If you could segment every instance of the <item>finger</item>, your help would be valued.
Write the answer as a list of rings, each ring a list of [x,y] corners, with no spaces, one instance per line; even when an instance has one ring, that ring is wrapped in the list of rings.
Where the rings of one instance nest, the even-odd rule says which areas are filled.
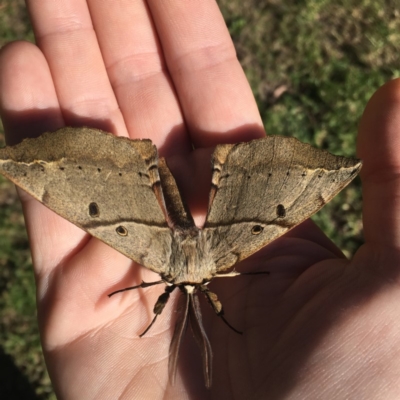
[[[190,150],[189,138],[187,137],[178,100],[169,76],[150,14],[144,1],[140,0],[133,1],[129,0],[115,2],[111,0],[102,1],[92,0],[88,3],[107,72],[125,120],[131,138],[151,138],[164,155],[179,154]],[[173,132],[173,141],[165,150],[164,142],[171,132]]]
[[[161,41],[168,68],[179,97],[187,127],[190,132],[192,140],[196,147],[206,147],[221,143],[262,137],[264,132],[257,106],[244,73],[236,57],[235,50],[224,21],[215,0],[190,1],[174,0],[149,0],[148,3],[154,19],[156,28]]]
[[[0,54],[0,113],[8,139],[15,142],[27,136],[36,136],[45,131],[50,131],[64,125],[51,75],[47,63],[39,49],[31,43],[19,42],[4,47]],[[61,258],[72,251],[85,236],[84,232],[66,221],[20,190],[23,205],[27,229],[31,244],[31,250],[37,274],[57,264]]]
[[[37,137],[45,130],[56,130],[64,124],[57,97],[48,66],[42,54],[37,47],[27,42],[14,42],[1,49],[0,58],[0,111],[8,145],[19,143],[24,137]]]
[[[119,135],[127,136],[126,127],[111,86],[92,24],[86,1],[82,0],[72,0],[61,2],[56,2],[52,0],[28,0],[27,4],[29,8],[37,43],[44,54],[49,66],[54,82],[58,99],[67,125],[94,125],[94,121],[101,128]]]
[[[363,184],[363,197],[364,205],[363,212],[365,242],[394,247],[400,246],[400,126],[400,78],[386,84],[375,93],[369,102],[364,112],[361,122],[359,132],[358,155],[363,161],[361,176]]]

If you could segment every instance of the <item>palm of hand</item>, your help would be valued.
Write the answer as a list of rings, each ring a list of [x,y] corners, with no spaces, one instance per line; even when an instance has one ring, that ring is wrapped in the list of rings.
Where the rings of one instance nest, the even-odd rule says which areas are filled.
[[[354,372],[348,367],[363,363],[355,354],[349,358],[349,353],[355,348],[362,354],[378,341],[387,326],[388,314],[382,315],[387,297],[377,296],[382,282],[375,276],[361,277],[361,271],[370,256],[364,248],[351,264],[343,258],[337,258],[334,249],[324,246],[325,239],[311,240],[301,226],[268,248],[242,263],[240,270],[268,267],[271,272],[271,276],[241,277],[216,281],[212,288],[224,301],[226,316],[233,325],[244,329],[244,335],[240,336],[230,330],[214,315],[211,309],[203,308],[205,324],[214,352],[214,381],[211,391],[204,390],[199,351],[190,335],[182,348],[177,383],[173,388],[168,385],[168,348],[173,329],[174,299],[168,306],[151,331],[141,340],[138,336],[150,319],[153,305],[161,289],[148,289],[142,293],[125,294],[111,305],[102,279],[97,278],[97,288],[92,283],[92,272],[100,277],[102,269],[108,274],[110,260],[105,254],[114,251],[93,239],[66,265],[61,279],[56,278],[50,285],[58,300],[49,298],[53,310],[46,316],[48,337],[56,342],[49,348],[48,359],[54,370],[65,370],[69,379],[64,382],[75,382],[74,388],[62,388],[73,395],[81,394],[89,375],[96,374],[90,381],[100,386],[105,397],[120,392],[130,398],[140,389],[144,396],[164,393],[175,397],[182,389],[205,398],[215,396],[254,398],[262,398],[267,395],[273,398],[302,398],[313,392],[317,376],[323,383],[318,392],[329,398],[334,396],[335,384],[345,369],[349,382],[368,380],[363,389],[368,396],[374,383],[369,373],[359,376],[360,368],[354,368]],[[134,272],[145,280],[152,280],[148,273],[137,267]],[[306,227],[314,238],[318,233],[310,222]],[[81,259],[100,257],[90,265]],[[114,259],[113,267],[118,270],[118,260]],[[129,266],[125,266],[128,278],[130,282]],[[78,282],[74,277],[78,272],[81,278]],[[355,382],[355,393],[360,393]],[[286,255],[289,248],[293,255]],[[90,386],[88,390],[92,393],[94,387]]]

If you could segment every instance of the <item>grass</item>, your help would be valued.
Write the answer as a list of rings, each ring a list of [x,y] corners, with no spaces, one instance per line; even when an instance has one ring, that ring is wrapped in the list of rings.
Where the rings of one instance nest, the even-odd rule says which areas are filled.
[[[400,76],[400,68],[397,60],[400,49],[400,19],[395,0],[376,2],[372,0],[284,0],[218,0],[237,49],[238,56],[244,68],[256,98],[268,133],[292,136],[338,154],[354,156],[357,125],[366,103],[374,91],[386,81]],[[0,390],[4,399],[55,399],[41,354],[35,312],[35,293],[31,262],[21,209],[13,186],[0,175]],[[356,180],[313,218],[327,234],[350,257],[362,242],[361,205],[360,181]],[[0,4],[0,46],[11,40],[21,39],[34,40],[23,0],[3,0]],[[4,136],[0,133],[0,145],[4,144]]]

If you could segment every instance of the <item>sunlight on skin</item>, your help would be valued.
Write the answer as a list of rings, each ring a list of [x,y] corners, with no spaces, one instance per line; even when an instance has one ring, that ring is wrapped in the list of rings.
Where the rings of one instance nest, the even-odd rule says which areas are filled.
[[[204,324],[214,351],[214,384],[209,392],[204,388],[201,364],[195,343],[189,339],[183,344],[175,387],[168,384],[168,349],[172,334],[176,295],[146,337],[137,337],[152,317],[152,308],[160,292],[155,288],[141,289],[110,300],[106,295],[119,287],[157,279],[102,243],[94,239],[26,196],[22,196],[38,286],[39,319],[44,353],[55,390],[59,398],[284,398],[399,398],[400,357],[398,267],[400,263],[397,172],[400,164],[400,153],[397,149],[400,108],[400,82],[393,81],[381,88],[368,104],[360,126],[358,154],[365,164],[361,173],[363,181],[365,243],[351,261],[346,261],[311,223],[301,224],[289,237],[294,250],[288,250],[286,236],[242,265],[245,270],[268,268],[270,277],[245,277],[214,281],[212,287],[223,303],[230,323],[246,332],[242,337],[231,331],[211,311],[204,308]],[[262,123],[249,86],[235,56],[228,32],[214,0],[184,3],[180,0],[121,2],[72,0],[64,2],[27,0],[38,45],[20,42],[6,46],[0,52],[0,110],[8,141],[16,141],[67,125],[78,126],[89,124],[120,135],[151,138],[161,149],[163,155],[194,161],[186,164],[189,171],[205,172],[208,159],[201,150],[222,142],[246,141],[264,136]],[[185,171],[180,178],[184,195],[193,189],[204,194],[197,204],[199,210],[206,210],[209,179],[200,179],[197,186]],[[318,261],[312,252],[320,247]],[[273,266],[269,261],[269,251],[273,251]],[[283,274],[277,267],[286,262]],[[200,150],[191,153],[192,144]]]

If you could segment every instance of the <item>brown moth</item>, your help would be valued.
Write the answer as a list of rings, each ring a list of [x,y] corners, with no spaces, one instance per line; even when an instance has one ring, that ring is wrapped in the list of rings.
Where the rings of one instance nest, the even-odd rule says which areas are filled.
[[[170,347],[169,370],[170,381],[174,383],[179,347],[189,320],[196,340],[202,347],[205,384],[210,388],[212,380],[212,350],[204,329],[196,290],[204,294],[217,314],[223,318],[223,308],[216,295],[206,287],[213,278],[241,275],[237,271],[225,272],[239,262],[310,217],[328,202],[356,176],[361,167],[359,160],[333,155],[292,138],[271,136],[245,143],[221,145],[217,146],[212,157],[212,184],[206,221],[202,230],[195,226],[192,216],[182,200],[174,179],[164,159],[158,159],[157,150],[150,140],[133,140],[117,137],[96,129],[86,128],[64,128],[52,133],[48,132],[35,139],[27,139],[15,146],[0,149],[0,172],[45,205],[60,215],[138,263],[160,275],[161,280],[124,289],[113,293],[163,283],[167,285],[154,307],[155,316],[144,335],[162,311],[172,291],[178,287],[186,294],[185,309],[178,317]]]

